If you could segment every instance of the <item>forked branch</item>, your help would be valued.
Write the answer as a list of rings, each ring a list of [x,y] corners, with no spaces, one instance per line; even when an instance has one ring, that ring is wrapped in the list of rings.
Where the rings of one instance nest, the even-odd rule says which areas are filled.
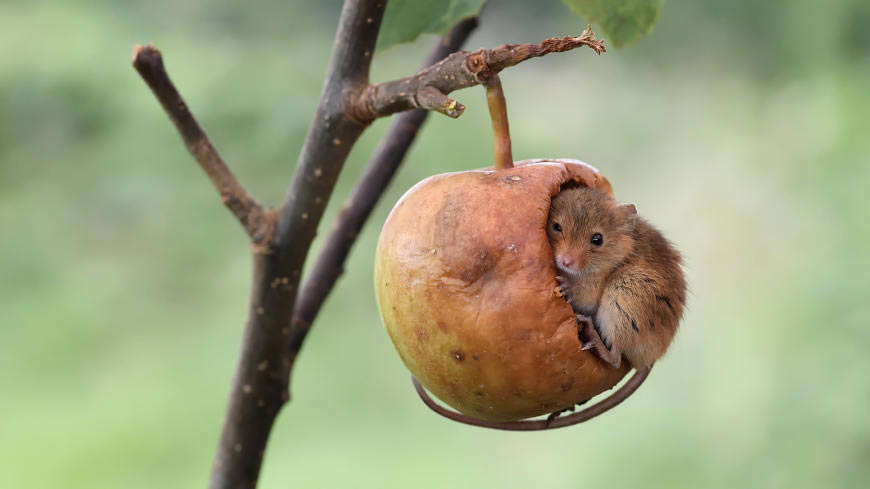
[[[457,118],[465,107],[446,96],[450,91],[484,83],[505,68],[536,56],[587,46],[599,53],[605,49],[588,28],[581,36],[549,39],[540,44],[504,45],[494,49],[458,53],[437,61],[460,45],[475,24],[472,20],[457,28],[465,30],[450,44],[443,46],[417,75],[375,85],[368,83],[369,68],[386,0],[346,0],[342,11],[325,86],[283,204],[275,211],[265,209],[241,186],[196,121],[166,73],[159,50],[149,46],[136,46],[132,63],[154,93],[180,133],[184,143],[220,193],[223,202],[239,220],[254,243],[254,273],[249,312],[237,368],[210,481],[211,488],[252,488],[256,485],[262,458],[276,416],[289,397],[288,388],[291,368],[310,325],[341,272],[346,256],[360,229],[407,151],[427,113],[416,111],[400,116],[348,203],[348,211],[343,213],[304,289],[299,293],[300,276],[312,241],[343,164],[359,136],[374,119],[405,110],[429,108]]]

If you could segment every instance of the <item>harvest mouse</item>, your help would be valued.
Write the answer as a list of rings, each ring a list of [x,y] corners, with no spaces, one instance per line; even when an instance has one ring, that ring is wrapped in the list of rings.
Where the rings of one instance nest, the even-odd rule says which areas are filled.
[[[584,187],[565,188],[552,199],[547,226],[548,237],[553,251],[560,284],[559,291],[571,305],[579,321],[582,349],[593,350],[612,367],[620,367],[623,355],[637,369],[650,366],[665,353],[674,336],[683,312],[686,295],[686,283],[681,266],[681,257],[670,242],[656,229],[637,214],[634,205],[618,203],[602,191]]]

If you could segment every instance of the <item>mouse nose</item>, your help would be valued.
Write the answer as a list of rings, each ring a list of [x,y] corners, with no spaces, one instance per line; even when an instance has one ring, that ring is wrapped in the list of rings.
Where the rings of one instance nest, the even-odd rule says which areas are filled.
[[[560,266],[567,268],[571,268],[575,263],[575,262],[572,258],[564,256],[561,256],[557,259]]]

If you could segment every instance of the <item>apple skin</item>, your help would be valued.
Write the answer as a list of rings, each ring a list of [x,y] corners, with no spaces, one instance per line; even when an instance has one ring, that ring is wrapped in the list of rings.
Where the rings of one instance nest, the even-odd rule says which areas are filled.
[[[596,169],[580,161],[559,159],[516,162],[514,168],[498,170],[487,169],[437,175],[423,180],[407,192],[394,207],[381,232],[376,252],[375,287],[381,317],[398,353],[409,370],[429,391],[458,411],[485,421],[510,421],[546,414],[570,407],[615,386],[631,367],[612,368],[591,353],[581,349],[576,318],[569,304],[557,294],[556,270],[545,230],[551,197],[559,193],[562,184],[573,182],[613,193],[609,183]]]

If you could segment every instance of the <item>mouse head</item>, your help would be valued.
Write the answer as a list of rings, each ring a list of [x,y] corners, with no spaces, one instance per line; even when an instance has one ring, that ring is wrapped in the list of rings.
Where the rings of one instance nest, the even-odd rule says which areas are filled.
[[[631,251],[633,247],[632,231],[636,210],[634,204],[619,204],[599,190],[582,187],[565,188],[552,199],[547,226],[547,233],[554,254],[557,270],[575,278],[591,273],[606,272],[619,264]]]

